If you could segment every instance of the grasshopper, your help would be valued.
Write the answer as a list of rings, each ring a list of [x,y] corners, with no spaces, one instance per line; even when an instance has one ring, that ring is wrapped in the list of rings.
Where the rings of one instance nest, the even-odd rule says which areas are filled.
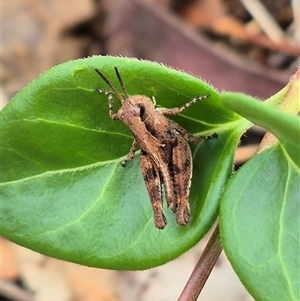
[[[201,100],[209,97],[209,93],[192,99],[181,107],[170,108],[156,108],[155,98],[151,99],[144,95],[129,95],[126,90],[117,67],[114,68],[123,93],[125,97],[124,99],[102,72],[95,68],[96,72],[105,82],[120,101],[122,105],[120,109],[115,114],[113,108],[113,98],[111,93],[98,87],[95,88],[96,91],[107,96],[109,105],[109,115],[112,120],[121,120],[128,126],[134,137],[134,140],[127,156],[121,164],[123,166],[134,157],[138,145],[141,149],[140,160],[141,170],[150,199],[154,216],[154,223],[156,228],[162,229],[166,226],[167,222],[163,213],[162,186],[163,184],[167,204],[176,215],[176,222],[180,225],[186,225],[190,220],[189,196],[192,176],[192,157],[190,148],[187,141],[197,143],[204,139],[210,138],[216,135],[195,137],[190,133],[174,121],[167,118],[163,115],[175,115],[179,114],[192,105]]]

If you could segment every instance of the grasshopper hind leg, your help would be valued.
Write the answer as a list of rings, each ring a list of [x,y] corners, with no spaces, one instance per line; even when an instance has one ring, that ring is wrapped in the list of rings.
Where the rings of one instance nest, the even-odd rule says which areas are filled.
[[[154,217],[154,223],[156,228],[160,229],[164,229],[167,223],[166,219],[163,213],[162,198],[161,182],[159,174],[159,171],[157,167],[153,162],[150,157],[146,152],[142,150],[141,152],[140,159],[142,173],[145,183],[150,199],[153,211]]]

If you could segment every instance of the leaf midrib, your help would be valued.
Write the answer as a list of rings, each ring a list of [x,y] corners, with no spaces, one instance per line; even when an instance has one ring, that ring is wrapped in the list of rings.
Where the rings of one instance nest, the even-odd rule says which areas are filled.
[[[92,164],[81,166],[76,167],[74,168],[70,168],[55,170],[49,170],[45,172],[37,174],[23,178],[16,180],[9,181],[1,183],[0,182],[0,187],[4,187],[10,185],[18,184],[22,183],[36,179],[40,179],[39,178],[52,176],[58,174],[69,173],[73,173],[78,171],[82,171],[105,166],[111,164],[115,164],[117,165],[122,160],[118,159],[113,159],[115,160],[111,160],[103,162],[97,162]]]

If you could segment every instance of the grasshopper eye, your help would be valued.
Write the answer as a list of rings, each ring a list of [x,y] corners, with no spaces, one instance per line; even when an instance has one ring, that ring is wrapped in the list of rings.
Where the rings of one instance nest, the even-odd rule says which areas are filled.
[[[142,118],[142,116],[143,116],[145,112],[145,108],[143,104],[139,104],[135,105],[132,109],[132,112],[134,116]]]
[[[138,106],[140,110],[140,114],[139,114],[141,118],[143,116],[145,112],[145,108],[143,104],[138,104]]]

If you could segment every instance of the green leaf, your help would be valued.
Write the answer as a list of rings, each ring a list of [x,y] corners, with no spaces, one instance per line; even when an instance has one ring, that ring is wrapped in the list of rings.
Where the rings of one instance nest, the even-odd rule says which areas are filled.
[[[264,151],[249,161],[229,180],[222,198],[220,210],[220,225],[222,241],[225,252],[241,281],[256,300],[271,301],[291,300],[295,301],[300,299],[300,284],[299,280],[300,254],[299,201],[300,189],[300,177],[299,168],[292,162],[282,146],[278,144]]]
[[[1,112],[1,172],[1,234],[14,242],[47,255],[90,266],[114,269],[144,269],[162,264],[175,258],[198,242],[212,225],[218,213],[219,197],[232,169],[233,155],[241,134],[245,129],[242,118],[227,110],[220,104],[218,93],[209,85],[195,77],[157,64],[133,59],[95,56],[87,59],[73,61],[57,66],[46,72],[18,93]],[[181,227],[176,224],[174,214],[165,206],[164,210],[168,221],[167,227],[162,231],[154,228],[151,205],[140,171],[138,155],[124,168],[119,165],[127,154],[133,140],[130,130],[120,121],[113,121],[108,117],[108,98],[94,90],[97,85],[103,89],[109,89],[93,68],[99,68],[118,89],[119,85],[113,67],[118,67],[128,93],[154,96],[158,106],[167,107],[180,106],[195,96],[210,93],[210,97],[196,104],[174,119],[188,130],[197,135],[217,132],[219,137],[193,146],[194,172],[190,198],[192,221],[187,227]],[[115,111],[121,105],[115,100]]]
[[[226,92],[221,94],[221,101],[227,108],[232,110],[256,124],[264,128],[276,136],[280,141],[296,165],[300,168],[300,119],[291,113],[288,113],[272,107],[262,102],[256,100],[249,96],[239,93]],[[296,98],[300,98],[298,94]],[[299,99],[295,100],[299,103]]]

